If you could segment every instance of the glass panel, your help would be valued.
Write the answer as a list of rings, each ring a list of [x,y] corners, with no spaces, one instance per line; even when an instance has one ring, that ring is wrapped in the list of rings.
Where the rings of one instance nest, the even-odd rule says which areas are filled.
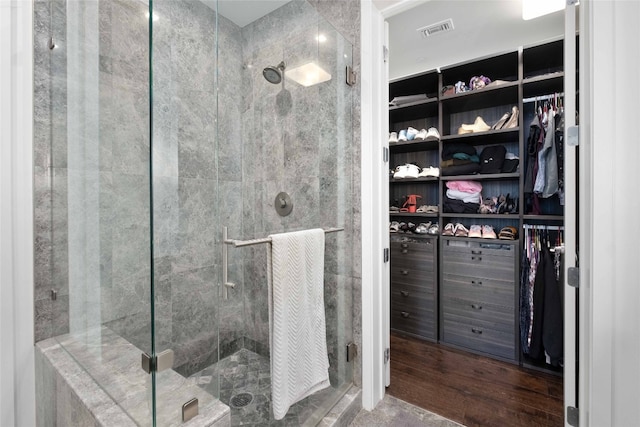
[[[217,377],[207,368],[218,361],[218,320],[220,316],[218,273],[221,268],[220,224],[218,209],[218,160],[216,146],[216,40],[217,24],[215,7],[196,0],[152,0],[152,91],[153,105],[152,146],[154,297],[154,334],[156,355],[170,349],[174,355],[173,369],[158,372],[155,377],[156,425],[180,424],[182,405],[194,398],[198,398],[199,418],[216,419],[227,410],[217,399]]]
[[[36,68],[36,121],[43,132],[35,138],[49,149],[47,161],[37,172],[48,178],[50,201],[49,220],[37,219],[48,226],[51,240],[50,282],[59,297],[51,303],[52,318],[56,318],[56,327],[49,332],[111,398],[139,425],[152,425],[151,378],[140,367],[141,352],[151,353],[150,278],[149,106],[148,77],[148,6],[138,1],[56,0],[35,2]]]

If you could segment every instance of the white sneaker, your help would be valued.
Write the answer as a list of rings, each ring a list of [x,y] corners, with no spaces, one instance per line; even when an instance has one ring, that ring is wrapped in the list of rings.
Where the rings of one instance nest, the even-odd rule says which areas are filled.
[[[407,171],[407,165],[399,165],[401,166],[397,166],[395,172],[393,176],[394,179],[402,179],[406,177]]]
[[[419,175],[419,177],[439,177],[439,168],[431,167],[423,168]]]
[[[391,132],[389,138],[389,144],[393,144],[398,142],[398,136],[396,132]]]
[[[426,138],[427,134],[427,130],[425,129],[421,129],[415,137],[414,139],[417,140],[423,140]]]
[[[407,140],[411,141],[411,140],[415,139],[416,135],[420,132],[418,130],[412,127],[408,127],[407,132]]]
[[[420,172],[420,168],[417,165],[413,164],[406,164],[405,167],[406,167],[406,171],[405,178],[418,178]]]
[[[438,131],[435,127],[432,127],[428,129],[424,138],[426,140],[440,140],[440,135]]]
[[[402,141],[406,142],[407,140],[407,131],[403,129],[404,130],[400,130],[398,134],[398,141]]]

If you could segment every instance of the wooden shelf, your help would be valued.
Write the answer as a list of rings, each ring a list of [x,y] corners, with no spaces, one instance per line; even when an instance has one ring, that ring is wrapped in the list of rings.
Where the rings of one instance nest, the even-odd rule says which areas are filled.
[[[391,183],[389,184],[409,184],[421,182],[428,182],[437,183],[439,178],[435,177],[420,177],[418,178],[410,178],[398,179],[390,178],[389,182]]]
[[[520,215],[516,213],[517,214],[484,214],[476,213],[472,214],[464,213],[454,213],[444,212],[439,215],[445,217],[467,218],[490,219],[511,219],[519,221]]]
[[[441,175],[440,180],[444,181],[461,180],[488,180],[511,179],[518,179],[520,176],[519,171],[514,173],[485,174],[460,175],[442,176]]]

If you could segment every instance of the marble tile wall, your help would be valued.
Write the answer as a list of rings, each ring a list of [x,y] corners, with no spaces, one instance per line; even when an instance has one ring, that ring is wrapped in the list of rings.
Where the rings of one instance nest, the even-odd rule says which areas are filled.
[[[155,0],[154,9],[160,19],[154,25],[154,160],[154,263],[157,342],[160,348],[173,348],[176,354],[176,370],[186,376],[208,365],[245,346],[260,353],[268,353],[265,247],[230,249],[230,279],[239,285],[224,302],[218,296],[221,225],[228,225],[230,237],[260,237],[272,232],[323,226],[343,226],[346,231],[327,236],[326,290],[328,337],[333,381],[350,376],[342,345],[349,336],[358,337],[360,305],[359,284],[359,87],[344,86],[344,68],[337,63],[347,54],[357,70],[359,66],[359,1],[295,1],[242,29],[218,16],[219,68],[216,77],[215,18],[213,11],[195,0]],[[147,30],[143,3],[124,0],[99,1],[99,159],[98,163],[101,321],[142,350],[150,347],[149,298],[149,138]],[[36,337],[37,341],[69,331],[68,264],[67,154],[67,84],[65,40],[65,1],[35,1],[35,90],[36,266]],[[287,81],[284,90],[263,80],[261,69],[284,60],[292,63],[314,53],[336,72],[331,82],[306,89]],[[276,215],[271,204],[278,191],[289,191],[295,203],[294,213],[285,219]],[[315,36],[321,30],[329,35],[328,48],[316,49]],[[46,44],[52,30],[62,47],[50,52]],[[58,289],[58,300],[49,300],[50,288]],[[346,35],[346,42],[319,14]]]

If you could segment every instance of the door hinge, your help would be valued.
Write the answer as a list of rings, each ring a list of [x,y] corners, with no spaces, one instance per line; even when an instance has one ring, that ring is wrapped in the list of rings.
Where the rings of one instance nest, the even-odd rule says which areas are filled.
[[[356,83],[356,74],[352,67],[347,65],[346,70],[346,84],[350,86],[354,86]]]
[[[578,408],[571,406],[567,406],[567,423],[572,426],[574,427],[578,427],[579,425],[579,412]]]
[[[385,45],[383,45],[383,59],[384,63],[387,63],[388,61],[389,54],[389,50],[387,46]]]
[[[580,275],[579,268],[577,267],[569,267],[567,270],[567,284],[575,288],[579,288],[580,282]]]
[[[149,374],[152,372],[160,372],[172,368],[174,360],[174,353],[172,349],[167,349],[153,357],[150,356],[146,353],[142,353],[141,358],[141,366],[144,371]]]
[[[389,148],[387,147],[383,147],[383,161],[384,163],[388,163],[389,159]]]
[[[571,126],[567,127],[567,145],[570,146],[579,146],[579,126]]]
[[[390,348],[386,348],[384,352],[384,363],[387,364],[389,362],[390,358]]]
[[[347,362],[352,362],[350,361],[356,360],[355,359],[357,355],[357,346],[355,343],[351,342],[347,345]]]
[[[389,248],[384,248],[383,253],[383,262],[385,263],[389,262],[390,255],[389,250]]]

